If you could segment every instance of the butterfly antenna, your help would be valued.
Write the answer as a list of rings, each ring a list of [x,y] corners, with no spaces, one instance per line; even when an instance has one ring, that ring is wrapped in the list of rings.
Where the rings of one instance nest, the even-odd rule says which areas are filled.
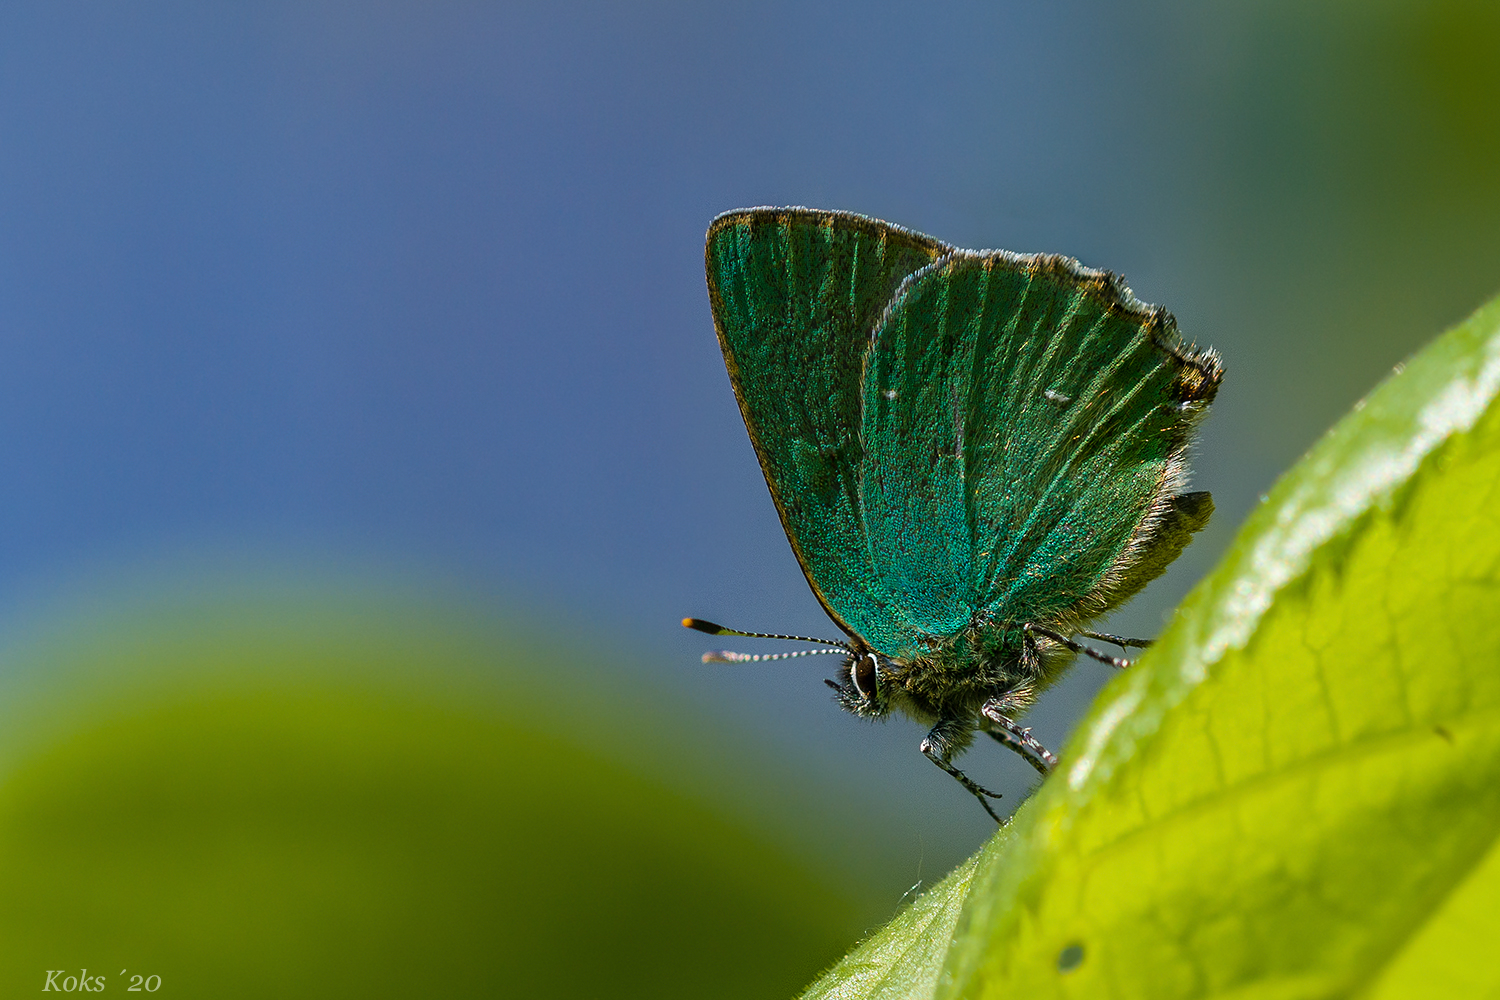
[[[786,659],[805,656],[825,654],[846,654],[846,649],[826,648],[776,654],[746,654],[725,650],[709,651],[702,654],[702,662],[755,662]]]
[[[842,641],[802,636],[754,632],[730,629],[709,621],[693,618],[683,618],[682,626],[713,635],[723,635],[811,642],[822,644],[830,648],[774,654],[746,654],[723,650],[706,652],[702,658],[702,662],[757,662],[813,655],[821,655],[852,652],[852,648]]]

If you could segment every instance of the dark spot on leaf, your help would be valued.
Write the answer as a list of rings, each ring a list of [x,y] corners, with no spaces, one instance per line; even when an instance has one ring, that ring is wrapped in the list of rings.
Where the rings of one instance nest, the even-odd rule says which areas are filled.
[[[1058,970],[1063,973],[1067,973],[1076,969],[1082,964],[1085,953],[1083,945],[1079,943],[1074,943],[1063,948],[1058,957]]]
[[[1452,734],[1442,726],[1434,726],[1434,732],[1441,738],[1449,743],[1453,742]]]

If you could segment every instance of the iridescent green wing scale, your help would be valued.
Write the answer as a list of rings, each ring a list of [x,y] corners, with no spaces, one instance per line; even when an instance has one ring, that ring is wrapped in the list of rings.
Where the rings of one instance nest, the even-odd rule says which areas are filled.
[[[789,540],[815,593],[839,627],[880,647],[888,617],[882,569],[872,562],[858,493],[864,446],[860,438],[864,360],[872,332],[904,279],[951,249],[933,239],[853,214],[802,209],[750,209],[725,214],[714,221],[707,235],[706,264],[710,300],[718,335],[736,397]]]
[[[1212,399],[1221,375],[1216,357],[1182,345],[1170,314],[1140,303],[1111,275],[1082,268],[1067,258],[955,251],[906,280],[876,332],[864,375],[860,480],[861,521],[894,630],[877,648],[894,656],[912,651],[927,637],[944,638],[980,621],[1068,626],[1105,610],[1158,574],[1206,519],[1211,506],[1205,494],[1176,495],[1184,477],[1184,450],[1192,425]]]

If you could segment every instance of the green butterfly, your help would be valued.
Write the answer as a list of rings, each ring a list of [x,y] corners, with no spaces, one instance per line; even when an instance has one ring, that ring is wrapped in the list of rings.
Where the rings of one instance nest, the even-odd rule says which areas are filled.
[[[1209,493],[1184,492],[1188,438],[1220,386],[1222,367],[1215,353],[1183,344],[1170,313],[1138,301],[1117,277],[1061,256],[965,251],[891,224],[849,213],[798,208],[756,208],[721,214],[707,232],[708,293],[728,373],[787,536],[814,592],[847,641],[737,631],[694,618],[683,624],[713,634],[802,639],[831,647],[784,655],[845,654],[834,686],[840,705],[859,716],[882,717],[897,708],[930,727],[920,751],[974,794],[993,817],[989,792],[951,763],[979,731],[989,734],[1046,774],[1057,759],[1015,720],[1079,652],[1121,667],[1129,665],[1070,639],[1077,634],[1130,647],[1148,642],[1082,631],[1087,623],[1132,596],[1174,560],[1213,512]],[[704,659],[742,661],[771,658],[719,652]]]

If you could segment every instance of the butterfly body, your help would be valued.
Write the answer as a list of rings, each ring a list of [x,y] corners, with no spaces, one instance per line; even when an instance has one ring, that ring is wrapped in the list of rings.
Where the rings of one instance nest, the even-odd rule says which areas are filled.
[[[834,684],[843,707],[866,717],[901,711],[932,727],[923,751],[980,794],[949,762],[981,730],[1014,747],[1020,738],[1014,721],[1079,649],[1067,636],[1138,591],[1176,556],[1213,509],[1207,493],[1184,493],[1187,437],[1216,391],[1222,371],[1214,354],[1182,345],[1170,313],[1137,301],[1117,278],[1060,256],[963,251],[912,231],[849,213],[765,207],[728,213],[713,221],[706,248],[709,295],[729,375],[788,538],[815,594],[846,637],[846,658]]]

